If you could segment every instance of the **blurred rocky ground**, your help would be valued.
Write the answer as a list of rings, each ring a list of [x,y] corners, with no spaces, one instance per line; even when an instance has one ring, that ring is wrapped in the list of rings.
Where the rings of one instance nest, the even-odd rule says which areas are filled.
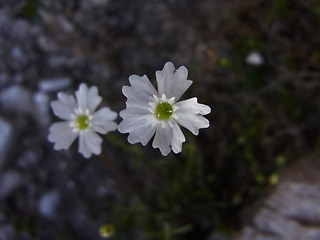
[[[285,171],[281,176],[279,185],[269,197],[260,204],[258,212],[255,214],[251,224],[244,228],[241,234],[233,239],[246,240],[258,240],[262,239],[269,240],[301,239],[310,240],[315,240],[320,239],[320,207],[319,203],[320,197],[320,181],[319,177],[320,169],[320,162],[318,157],[311,156],[301,159]]]
[[[243,214],[250,215],[250,217],[244,216],[247,220],[243,222],[244,228],[232,237],[229,237],[220,233],[213,233],[209,239],[212,240],[284,240],[288,239],[301,240],[315,240],[320,239],[320,223],[319,225],[320,207],[319,203],[320,197],[320,161],[318,156],[309,156],[298,160],[291,166],[281,172],[278,186],[271,190],[268,197],[262,199],[243,211]]]
[[[235,239],[284,239],[319,239],[319,180],[317,156],[311,160],[302,159],[293,167],[287,167],[299,157],[319,153],[320,113],[320,59],[319,46],[320,6],[317,1],[282,1],[157,0],[0,0],[0,235],[4,240],[53,239],[103,239],[98,230],[104,223],[114,223],[118,232],[113,239],[175,239],[179,240],[198,239],[228,239],[236,235]],[[80,156],[75,145],[67,151],[54,151],[52,144],[47,141],[48,127],[55,119],[48,104],[60,90],[72,94],[82,82],[97,86],[105,104],[115,111],[120,111],[126,104],[120,88],[127,83],[129,74],[147,75],[154,81],[154,71],[161,69],[166,61],[173,61],[176,66],[185,65],[189,70],[189,78],[195,81],[184,97],[195,96],[214,110],[209,117],[212,126],[195,138],[188,135],[182,154],[162,158],[152,147],[128,146],[125,136],[114,133],[104,138],[102,154],[87,160]],[[288,169],[287,176],[275,182],[279,170]],[[263,204],[253,210],[249,206],[256,201]]]

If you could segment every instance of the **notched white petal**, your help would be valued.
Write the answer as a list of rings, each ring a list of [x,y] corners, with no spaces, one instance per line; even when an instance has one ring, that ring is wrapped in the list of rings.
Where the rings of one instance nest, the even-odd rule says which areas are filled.
[[[154,134],[156,128],[154,125],[154,117],[152,113],[147,109],[135,108],[128,107],[121,111],[119,115],[123,118],[118,127],[119,132],[124,133],[129,133],[128,139],[129,143],[133,144],[140,142],[144,145],[148,143]]]
[[[103,108],[94,113],[92,120],[92,126],[95,131],[102,134],[106,134],[108,132],[113,131],[117,129],[117,125],[116,122],[112,121],[115,120],[117,118],[117,114],[113,111],[106,107]]]
[[[71,109],[62,102],[58,100],[54,100],[56,101],[52,101],[51,104],[50,104],[55,115],[64,120],[71,120],[72,118],[73,109]]]
[[[53,149],[59,150],[64,149],[68,149],[77,137],[77,133],[73,132],[71,128],[70,127],[68,122],[58,122],[53,124],[52,124],[49,129],[50,134],[49,132],[48,139],[49,141],[55,144]]]
[[[169,125],[161,126],[161,124],[158,124],[155,136],[152,144],[153,148],[159,148],[162,155],[165,156],[166,156],[170,153],[171,149],[172,133],[172,129]]]
[[[128,118],[135,117],[143,115],[150,115],[150,111],[147,109],[135,107],[127,107],[127,108],[121,111],[120,111],[119,115],[124,119],[124,118]]]
[[[93,113],[101,102],[102,101],[102,97],[99,96],[98,92],[98,88],[96,86],[92,86],[88,91],[87,94],[86,99],[87,97],[87,106],[91,114],[92,113]]]
[[[83,84],[80,84],[79,88],[76,92],[75,94],[77,99],[78,107],[82,109],[86,109],[88,108],[87,101],[87,97],[88,89],[86,84],[82,83]]]
[[[178,78],[184,80],[182,79],[187,79],[188,73],[188,71],[186,67],[185,66],[181,66],[176,70],[177,76]]]
[[[87,143],[87,141],[84,135],[82,134],[80,134],[79,137],[79,145],[78,150],[85,158],[89,158],[93,155],[92,154]]]
[[[136,131],[139,129],[146,129],[153,125],[153,119],[154,117],[150,114],[146,115],[140,115],[125,117],[124,118],[120,123],[118,127],[118,130],[122,133],[128,133]],[[122,113],[121,111],[120,114]]]
[[[179,102],[175,104],[178,108],[179,110],[177,111],[183,113],[188,114],[195,114],[206,115],[210,113],[211,112],[211,108],[208,106],[203,104],[199,104],[196,97],[193,97],[193,98],[182,101]]]
[[[133,131],[130,132],[128,138],[129,143],[133,144],[136,143],[140,142],[143,146],[147,145],[147,144],[150,140],[154,134],[156,130],[156,126],[152,125],[150,125],[146,128],[137,128]]]
[[[162,71],[156,71],[156,75],[157,83],[159,94],[165,94],[168,98],[175,97],[175,100],[178,101],[184,92],[189,88],[192,83],[192,81],[191,80],[187,80],[188,70],[183,66],[182,66],[176,70],[172,62],[167,62],[164,67]]]
[[[111,121],[116,119],[117,117],[117,113],[113,111],[109,108],[108,107],[104,107],[100,109],[93,114],[93,121],[96,121],[100,123],[104,121],[112,120]]]
[[[100,154],[101,152],[101,147],[102,139],[94,132],[90,130],[80,134],[79,139],[79,152],[86,158],[88,158],[92,156],[92,152],[94,154]]]
[[[190,131],[195,135],[198,135],[199,133],[199,129],[204,128],[208,128],[210,125],[209,121],[204,117],[200,115],[181,114],[179,114],[177,119],[176,120],[180,125],[186,128]]]
[[[123,94],[127,97],[126,105],[129,106],[135,106],[139,108],[147,108],[148,106],[148,104],[152,98],[152,95],[146,94],[148,93],[138,91],[138,90],[133,88],[130,86],[124,86],[122,89]]]
[[[64,92],[59,92],[58,95],[58,99],[66,106],[70,109],[73,109],[77,107],[77,106],[74,96],[68,94],[62,93]]]
[[[205,115],[211,113],[211,109],[209,106],[202,104],[197,103],[197,98],[195,97],[190,99],[176,103],[176,105],[178,108],[175,113],[177,117],[176,120],[180,125],[186,128],[193,133],[193,134],[198,135],[199,131],[199,129],[209,127],[210,123],[209,122],[206,118],[201,115]]]
[[[186,140],[178,124],[174,121],[172,121],[173,126],[172,127],[172,141],[171,143],[173,152],[177,154],[178,153],[182,151],[182,143]]]
[[[137,75],[132,75],[130,76],[129,77],[129,81],[132,87],[133,88],[138,91],[142,93],[149,95],[147,96],[153,96],[151,95],[157,94],[157,92],[153,85],[151,83],[147,76],[145,75],[141,77]]]

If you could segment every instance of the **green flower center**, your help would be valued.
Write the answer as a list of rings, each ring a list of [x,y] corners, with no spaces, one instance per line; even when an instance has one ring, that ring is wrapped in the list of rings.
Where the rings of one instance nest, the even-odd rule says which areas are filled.
[[[158,103],[155,110],[155,116],[160,120],[165,120],[169,119],[173,112],[173,108],[171,104],[167,102],[160,102],[162,103]]]
[[[76,123],[77,128],[80,130],[84,130],[88,128],[89,124],[89,119],[87,115],[81,115],[77,117],[75,121]]]

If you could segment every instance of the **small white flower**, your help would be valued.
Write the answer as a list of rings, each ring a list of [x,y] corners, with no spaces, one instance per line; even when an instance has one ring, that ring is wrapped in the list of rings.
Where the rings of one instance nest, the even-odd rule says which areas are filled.
[[[122,89],[123,94],[127,97],[126,108],[119,113],[123,119],[117,129],[122,133],[129,133],[128,139],[129,143],[133,144],[139,142],[145,145],[149,142],[153,135],[155,134],[152,146],[159,149],[164,156],[168,155],[172,149],[176,154],[182,151],[182,143],[185,142],[185,138],[180,128],[181,125],[189,130],[197,136],[200,128],[205,128],[209,127],[209,121],[201,115],[210,114],[211,110],[209,106],[197,103],[197,97],[178,102],[183,93],[190,87],[192,81],[187,79],[188,71],[186,67],[182,66],[176,70],[174,66],[171,62],[167,62],[162,71],[157,71],[156,76],[158,92],[145,75],[141,77],[136,75],[130,75],[129,80],[131,86],[124,86]]]
[[[256,51],[253,51],[249,53],[246,58],[246,62],[247,64],[255,66],[259,66],[263,64],[264,63],[264,59],[260,52]]]
[[[110,131],[116,130],[117,124],[112,120],[116,120],[117,114],[106,107],[99,109],[101,110],[95,111],[97,107],[103,99],[98,94],[98,88],[94,86],[88,89],[88,88],[85,84],[81,84],[75,94],[77,99],[75,100],[74,96],[68,95],[62,92],[58,93],[58,100],[52,101],[51,106],[55,115],[66,121],[64,121],[52,124],[49,130],[50,132],[48,137],[49,141],[55,143],[54,148],[57,150],[68,149],[77,137],[79,137],[79,146],[78,150],[84,157],[88,158],[93,154],[100,154],[102,139],[96,132],[101,134],[105,134]]]

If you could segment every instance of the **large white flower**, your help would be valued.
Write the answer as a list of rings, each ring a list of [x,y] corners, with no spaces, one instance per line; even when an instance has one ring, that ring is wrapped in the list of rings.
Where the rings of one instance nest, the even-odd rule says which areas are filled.
[[[98,94],[98,88],[94,86],[88,89],[88,88],[85,84],[81,84],[75,94],[76,96],[76,100],[73,96],[60,92],[58,95],[58,100],[52,101],[51,106],[55,115],[66,121],[54,123],[49,129],[50,132],[48,137],[49,141],[55,143],[54,148],[57,150],[68,149],[77,137],[79,137],[79,146],[78,150],[84,157],[88,158],[93,154],[100,154],[102,139],[96,132],[101,134],[105,134],[110,131],[116,130],[117,124],[112,120],[116,120],[117,114],[106,107],[99,109],[101,110],[95,111],[97,107],[103,99]]]
[[[210,114],[211,110],[209,106],[197,103],[197,97],[178,102],[183,93],[190,87],[192,81],[187,79],[188,71],[186,67],[182,66],[176,70],[174,66],[171,62],[167,62],[162,71],[157,71],[156,76],[158,92],[145,75],[141,77],[136,75],[130,75],[129,80],[131,86],[124,86],[122,89],[123,94],[127,97],[126,108],[119,113],[123,119],[117,129],[122,133],[129,133],[128,139],[129,143],[133,144],[139,142],[145,145],[149,142],[153,135],[155,134],[152,146],[159,149],[164,156],[168,155],[172,149],[176,154],[182,151],[182,143],[185,142],[185,138],[180,128],[181,125],[189,130],[197,136],[200,128],[205,128],[209,127],[209,121],[201,115]]]

